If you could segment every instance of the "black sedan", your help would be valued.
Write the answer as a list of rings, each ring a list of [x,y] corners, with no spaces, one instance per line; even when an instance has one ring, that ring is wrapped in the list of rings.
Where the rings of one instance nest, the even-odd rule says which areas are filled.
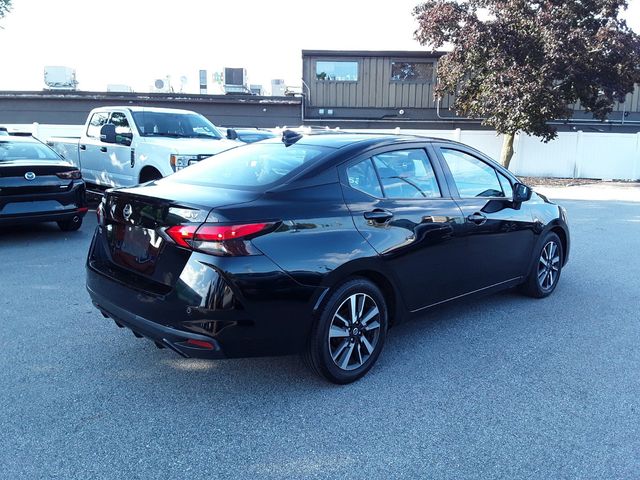
[[[169,177],[145,185],[108,192],[98,209],[99,222],[87,261],[87,288],[96,307],[117,324],[187,357],[215,358],[304,353],[313,369],[332,382],[348,383],[364,375],[379,357],[389,327],[437,305],[517,286],[530,296],[542,298],[554,292],[569,254],[569,232],[563,208],[532,192],[513,175],[476,150],[456,142],[408,136],[349,134],[304,135],[286,131],[282,139],[267,140],[223,153]]]
[[[82,220],[88,209],[86,203],[85,186],[78,168],[65,160],[49,147],[31,136],[7,134],[0,136],[0,225],[56,221],[62,231],[73,231],[79,229],[82,224]]]

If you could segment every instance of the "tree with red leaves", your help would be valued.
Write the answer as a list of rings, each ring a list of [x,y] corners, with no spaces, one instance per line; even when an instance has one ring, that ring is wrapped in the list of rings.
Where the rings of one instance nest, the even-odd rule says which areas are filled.
[[[500,162],[508,168],[513,152],[513,141],[516,133],[521,132],[541,137],[545,142],[556,138],[557,131],[548,121],[568,118],[572,116],[572,106],[578,102],[585,111],[603,121],[611,111],[616,101],[622,102],[640,79],[640,37],[629,28],[619,15],[627,6],[626,0],[546,0],[536,1],[514,0],[431,0],[417,6],[413,11],[419,25],[414,36],[422,44],[432,48],[451,47],[451,51],[439,60],[437,74],[436,97],[455,94],[454,108],[457,114],[482,119],[484,124],[505,135]]]

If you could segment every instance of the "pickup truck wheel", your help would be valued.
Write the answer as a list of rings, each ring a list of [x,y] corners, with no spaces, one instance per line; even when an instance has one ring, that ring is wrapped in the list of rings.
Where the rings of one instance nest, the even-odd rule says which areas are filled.
[[[77,231],[81,227],[82,223],[82,218],[76,216],[71,219],[63,221],[58,221],[57,223],[60,229],[67,232],[72,231]]]
[[[164,177],[162,175],[157,169],[148,167],[142,171],[140,175],[140,183],[145,183],[151,181],[158,180]]]

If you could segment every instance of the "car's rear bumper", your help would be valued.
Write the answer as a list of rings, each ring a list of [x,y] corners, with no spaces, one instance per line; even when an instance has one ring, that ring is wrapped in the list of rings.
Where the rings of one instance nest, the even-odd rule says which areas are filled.
[[[168,348],[187,358],[192,357],[213,359],[226,358],[218,342],[210,337],[180,330],[159,324],[123,309],[100,294],[87,285],[88,290],[94,304],[104,316],[113,319],[117,326],[129,328],[137,337],[144,337],[155,342],[159,348]],[[189,343],[190,340],[199,342],[199,344]]]
[[[82,218],[87,212],[87,206],[84,181],[77,181],[68,191],[41,194],[7,195],[0,195],[0,225],[34,223],[70,220],[76,216]]]

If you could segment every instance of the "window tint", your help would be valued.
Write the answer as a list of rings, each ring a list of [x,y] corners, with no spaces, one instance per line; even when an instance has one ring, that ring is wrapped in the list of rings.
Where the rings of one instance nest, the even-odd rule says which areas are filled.
[[[473,156],[461,151],[450,149],[442,148],[441,151],[454,179],[456,186],[461,197],[504,197],[495,169]]]
[[[428,83],[433,81],[434,71],[434,63],[430,62],[392,62],[391,67],[391,80],[394,81],[412,82],[421,83]]]
[[[377,155],[373,157],[384,191],[385,196],[391,198],[433,198],[441,196],[434,172],[425,151],[421,149],[412,149],[389,152]]]
[[[496,173],[498,173],[498,177],[504,193],[504,196],[508,198],[512,198],[513,196],[513,188],[508,178],[499,172]]]
[[[289,175],[299,171],[304,165],[317,160],[332,150],[326,147],[312,146],[297,143],[288,147],[283,143],[268,143],[258,142],[228,150],[206,159],[165,178],[162,182],[180,182],[210,186],[248,187],[252,188],[275,184]]]
[[[316,79],[322,81],[358,81],[358,62],[350,61],[316,61]]]
[[[89,123],[87,130],[87,136],[93,138],[99,138],[100,134],[100,130],[103,125],[107,123],[108,116],[108,112],[98,112],[93,114]]]
[[[351,187],[364,192],[372,196],[380,198],[383,196],[379,181],[370,158],[352,166],[347,169],[347,173],[349,184]]]

